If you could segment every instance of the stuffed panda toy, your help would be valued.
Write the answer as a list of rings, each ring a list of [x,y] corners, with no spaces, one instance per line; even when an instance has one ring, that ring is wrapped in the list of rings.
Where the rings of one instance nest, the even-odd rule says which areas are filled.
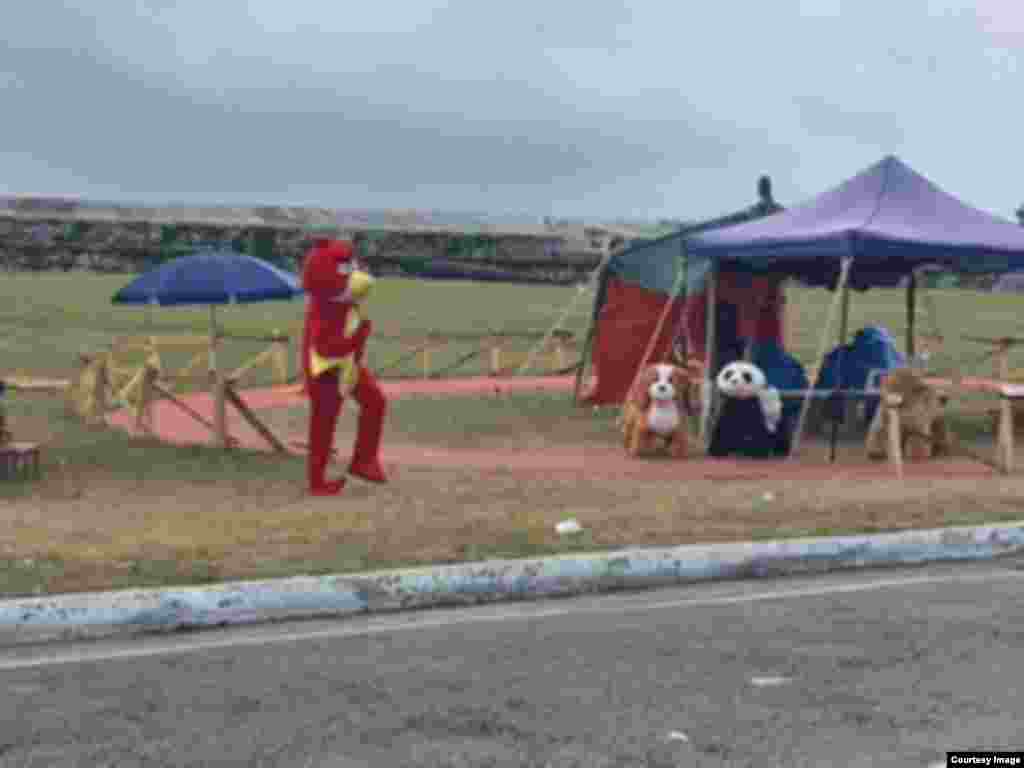
[[[777,390],[767,385],[765,374],[759,367],[745,361],[734,361],[723,367],[716,378],[716,386],[723,397],[708,452],[713,457],[736,455],[754,458],[768,458],[788,455],[790,441],[787,427],[782,424],[782,400]]]

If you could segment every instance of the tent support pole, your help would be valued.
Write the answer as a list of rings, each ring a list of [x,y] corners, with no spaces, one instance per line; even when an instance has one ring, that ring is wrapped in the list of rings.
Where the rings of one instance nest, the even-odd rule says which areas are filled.
[[[832,420],[830,443],[830,462],[835,463],[836,459],[839,423],[846,418],[846,401],[845,390],[842,384],[844,348],[847,341],[849,306],[849,290],[848,279],[849,269],[843,271],[840,288],[841,294],[841,309],[839,329],[839,348],[836,378],[839,388],[839,414]]]
[[[717,362],[715,352],[716,334],[718,263],[717,258],[712,258],[708,274],[705,295],[706,304],[705,337],[705,387],[706,397],[703,403],[703,411],[701,421],[701,436],[706,446],[710,444],[711,436],[711,415],[715,409],[714,368]]]
[[[599,307],[603,295],[607,279],[607,272],[614,254],[610,252],[604,256],[599,264],[588,277],[588,282],[594,286],[594,292],[592,309],[586,337],[581,352],[580,363],[577,369],[574,386],[573,401],[575,405],[580,405],[580,395],[587,370],[596,336],[600,312],[603,307]]]
[[[681,283],[680,294],[682,301],[679,317],[675,324],[670,344],[670,356],[675,350],[675,344],[679,342],[680,359],[676,361],[679,365],[685,366],[689,361],[690,353],[686,330],[686,321],[689,297],[689,259],[685,244],[685,239],[680,239],[680,245]]]
[[[823,369],[827,354],[827,348],[835,317],[840,304],[841,294],[837,286],[822,330],[816,362],[814,369],[815,375],[810,384],[811,388],[816,388],[820,379],[820,373]],[[803,395],[801,408],[789,453],[789,458],[794,460],[797,456],[804,432],[812,400],[812,395],[816,393],[814,389],[807,389]],[[843,268],[843,276],[839,279],[843,282],[850,267],[850,262],[845,260]]]
[[[916,298],[917,278],[915,272],[911,272],[907,283],[906,306],[907,314],[906,337],[906,352],[908,361],[912,360],[915,356],[916,324]]]

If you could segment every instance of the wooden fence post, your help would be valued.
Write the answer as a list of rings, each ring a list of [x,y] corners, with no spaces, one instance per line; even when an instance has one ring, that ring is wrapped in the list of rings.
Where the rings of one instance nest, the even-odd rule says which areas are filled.
[[[149,354],[145,365],[151,365],[159,372],[163,370],[162,360],[160,354],[158,339],[155,335],[148,338],[149,344]]]
[[[1009,352],[1011,344],[1008,340],[1002,339],[997,342],[997,347],[993,357],[994,376],[1000,385],[999,423],[997,433],[997,464],[1004,475],[1012,472],[1014,461],[1014,445],[1013,402],[1003,388],[1009,381]]]
[[[895,468],[898,478],[903,479],[902,441],[899,408],[902,403],[902,397],[898,395],[888,395],[885,399],[885,405],[888,415],[888,451],[890,464]]]
[[[555,373],[565,370],[570,365],[569,358],[569,348],[575,345],[575,338],[572,332],[564,330],[556,330],[552,335],[552,340],[555,345],[554,357],[556,366]]]
[[[502,369],[502,339],[500,335],[494,335],[487,338],[487,344],[489,348],[489,361],[490,375],[493,377],[500,376]]]
[[[216,371],[210,371],[214,402],[214,429],[219,448],[229,448],[231,444],[228,433],[226,407],[226,396],[225,391],[226,379]]]
[[[280,385],[284,385],[288,382],[289,374],[289,344],[290,340],[287,336],[282,336],[279,330],[275,328],[273,335],[278,338],[273,342],[272,362],[274,369],[275,382]]]
[[[1000,396],[999,420],[997,434],[997,464],[1002,474],[1009,474],[1013,471],[1014,459],[1014,439],[1013,402],[1006,392],[1001,390]]]
[[[433,367],[432,364],[432,354],[435,349],[440,347],[442,338],[438,333],[431,332],[428,335],[425,343],[421,351],[421,372],[424,379],[430,378]]]
[[[140,431],[144,430],[151,433],[155,432],[154,423],[154,411],[153,407],[156,394],[155,384],[160,372],[153,366],[146,364],[140,384],[138,398],[136,405],[136,429]]]

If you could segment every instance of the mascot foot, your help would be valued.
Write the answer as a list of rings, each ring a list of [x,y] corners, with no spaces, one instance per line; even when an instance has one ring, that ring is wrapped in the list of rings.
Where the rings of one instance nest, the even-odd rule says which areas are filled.
[[[382,484],[388,481],[379,461],[375,461],[364,463],[353,463],[349,470],[349,473],[368,482]]]
[[[345,480],[334,480],[327,481],[320,485],[314,486],[310,488],[310,495],[315,496],[334,496],[339,495],[344,488],[345,484]]]

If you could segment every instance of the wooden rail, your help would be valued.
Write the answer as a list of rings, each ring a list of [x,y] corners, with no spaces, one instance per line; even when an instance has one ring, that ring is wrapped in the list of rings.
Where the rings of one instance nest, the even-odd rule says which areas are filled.
[[[535,356],[538,371],[544,374],[558,374],[574,368],[578,361],[578,341],[572,332],[557,330],[545,339],[544,334],[525,334],[451,335],[434,332],[419,338],[402,338],[405,348],[398,356],[376,369],[382,375],[394,370],[414,359],[418,362],[417,368],[421,378],[438,378],[457,370],[473,360],[485,359],[484,369],[490,376],[502,376],[516,373],[527,360],[529,352],[510,349],[513,342],[527,339],[544,343]],[[438,366],[436,361],[450,345],[471,342],[471,347],[452,362]]]
[[[156,369],[162,382],[180,384],[190,382],[203,383],[207,380],[210,360],[210,335],[182,334],[174,335],[125,336],[115,339],[108,350],[107,372],[114,386],[114,401],[129,405],[136,400],[146,365]],[[276,332],[266,335],[247,335],[217,334],[214,341],[229,340],[266,342],[269,346],[228,374],[228,378],[238,381],[260,366],[271,368],[275,384],[282,385],[289,381],[290,336]],[[169,350],[196,350],[185,366],[177,371],[169,370],[164,364],[164,356]],[[120,365],[118,360],[131,353],[142,353],[146,359],[142,366]]]

